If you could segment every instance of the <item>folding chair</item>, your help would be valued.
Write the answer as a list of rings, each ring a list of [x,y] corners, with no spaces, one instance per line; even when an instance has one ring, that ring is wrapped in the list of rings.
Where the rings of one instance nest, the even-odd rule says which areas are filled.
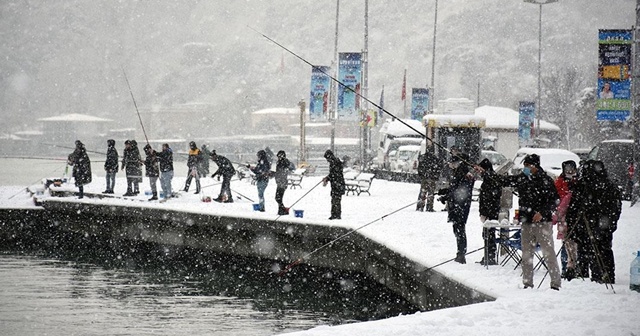
[[[505,248],[507,255],[500,265],[504,266],[510,260],[514,260],[516,263],[514,270],[521,264],[522,260],[521,254],[522,248],[521,233],[521,229],[503,229],[514,233],[505,239],[499,238],[500,244],[502,246]],[[534,267],[534,271],[539,269],[543,266],[547,269],[543,256],[540,255],[540,247],[538,243],[534,251],[534,255],[537,259],[537,262]],[[501,231],[501,237],[502,235],[502,230]]]

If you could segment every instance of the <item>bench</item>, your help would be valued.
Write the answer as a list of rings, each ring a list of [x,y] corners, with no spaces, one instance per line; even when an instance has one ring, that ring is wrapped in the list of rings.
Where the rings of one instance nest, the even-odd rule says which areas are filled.
[[[369,191],[372,182],[375,176],[375,174],[369,173],[361,173],[356,177],[357,187],[357,193],[358,197],[361,193],[366,193],[369,195],[371,195]]]
[[[358,182],[356,178],[360,173],[357,171],[351,170],[343,172],[343,176],[345,181],[345,195],[349,196],[349,193],[357,194],[359,189]]]
[[[306,173],[306,169],[304,168],[298,168],[288,175],[287,180],[288,178],[288,186],[289,186],[293,189],[297,188],[301,188],[301,182],[305,173]]]

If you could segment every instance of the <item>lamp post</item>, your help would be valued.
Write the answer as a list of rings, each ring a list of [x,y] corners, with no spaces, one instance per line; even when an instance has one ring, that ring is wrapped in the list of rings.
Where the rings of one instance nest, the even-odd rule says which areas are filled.
[[[329,115],[329,119],[331,124],[330,143],[330,150],[335,153],[335,132],[337,115],[336,108],[337,108],[336,85],[335,81],[330,81],[330,97],[331,101]],[[332,62],[332,68],[331,70],[334,78],[337,78],[337,73],[338,43],[339,21],[339,8],[340,0],[336,0],[336,10],[335,29],[334,52]]]
[[[558,2],[558,0],[523,0],[527,3],[531,3],[539,5],[539,26],[538,37],[539,41],[538,56],[538,80],[537,97],[536,126],[536,130],[538,137],[541,133],[540,128],[541,112],[542,114],[541,103],[541,71],[542,37],[542,5],[547,4]]]
[[[433,113],[434,108],[435,88],[435,62],[436,44],[437,20],[438,0],[435,0],[434,20],[432,51],[431,77],[429,97],[429,113]]]
[[[299,164],[306,163],[306,147],[305,118],[306,104],[304,100],[305,99],[301,99],[298,104],[300,111],[300,139],[299,160]]]

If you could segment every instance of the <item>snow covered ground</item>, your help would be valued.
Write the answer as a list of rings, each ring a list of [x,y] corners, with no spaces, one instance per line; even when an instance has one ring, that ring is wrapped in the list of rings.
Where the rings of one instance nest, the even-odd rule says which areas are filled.
[[[513,265],[484,267],[474,262],[481,259],[482,251],[468,255],[466,265],[449,262],[435,268],[439,272],[497,298],[492,302],[414,314],[377,321],[335,326],[321,326],[291,335],[555,335],[640,335],[640,320],[637,316],[637,309],[640,305],[640,293],[629,291],[629,266],[640,246],[640,224],[640,205],[630,208],[628,202],[624,202],[622,215],[614,239],[614,249],[616,260],[616,283],[613,288],[583,280],[563,281],[561,290],[557,292],[549,289],[549,276],[537,289],[521,289],[520,269],[513,270]],[[338,225],[354,229],[367,225],[358,232],[391,248],[411,259],[430,267],[455,257],[455,240],[450,223],[446,223],[446,213],[440,211],[432,213],[414,211],[419,185],[375,180],[368,195],[343,197],[342,221],[328,221],[330,205],[329,187],[321,187],[319,177],[304,177],[301,189],[287,190],[284,203],[290,205],[303,197],[292,209],[304,210],[304,219],[286,215],[277,220],[312,222],[322,225]],[[193,194],[196,185],[192,184],[190,192],[163,204],[156,202],[135,202],[119,199],[84,199],[76,201],[126,204],[130,206],[156,207],[256,218],[277,218],[277,206],[274,200],[275,183],[271,181],[266,193],[266,213],[252,211],[252,202],[243,197],[232,204],[208,203],[201,202],[201,196],[217,197],[220,186],[218,181],[205,177],[202,196]],[[22,186],[0,188],[0,207],[34,207],[33,202]],[[483,247],[477,205],[474,201],[467,226],[468,251]],[[240,194],[257,201],[256,187],[244,180],[231,182],[235,197]],[[104,178],[95,176],[93,182],[85,188],[86,192],[100,192],[105,189]],[[117,178],[116,195],[124,194],[126,188],[124,178]],[[176,191],[183,188],[184,178],[176,177],[173,184]],[[537,271],[534,280],[536,286],[543,279],[544,271]],[[149,190],[146,177],[140,191]],[[142,194],[137,198],[144,200],[150,197]],[[442,209],[442,204],[436,202],[436,209]],[[561,246],[557,240],[556,249]]]

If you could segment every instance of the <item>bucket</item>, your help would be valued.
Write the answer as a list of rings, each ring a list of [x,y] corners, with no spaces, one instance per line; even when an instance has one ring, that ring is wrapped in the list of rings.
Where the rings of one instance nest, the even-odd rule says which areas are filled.
[[[255,211],[259,211],[260,209],[260,204],[253,204],[253,210]]]
[[[159,192],[159,197],[162,198],[164,198],[164,192],[162,191]]]
[[[303,218],[303,216],[304,210],[294,210],[294,216],[298,218]]]
[[[148,196],[152,195],[152,191],[150,190],[145,190],[144,194],[147,196]]]

